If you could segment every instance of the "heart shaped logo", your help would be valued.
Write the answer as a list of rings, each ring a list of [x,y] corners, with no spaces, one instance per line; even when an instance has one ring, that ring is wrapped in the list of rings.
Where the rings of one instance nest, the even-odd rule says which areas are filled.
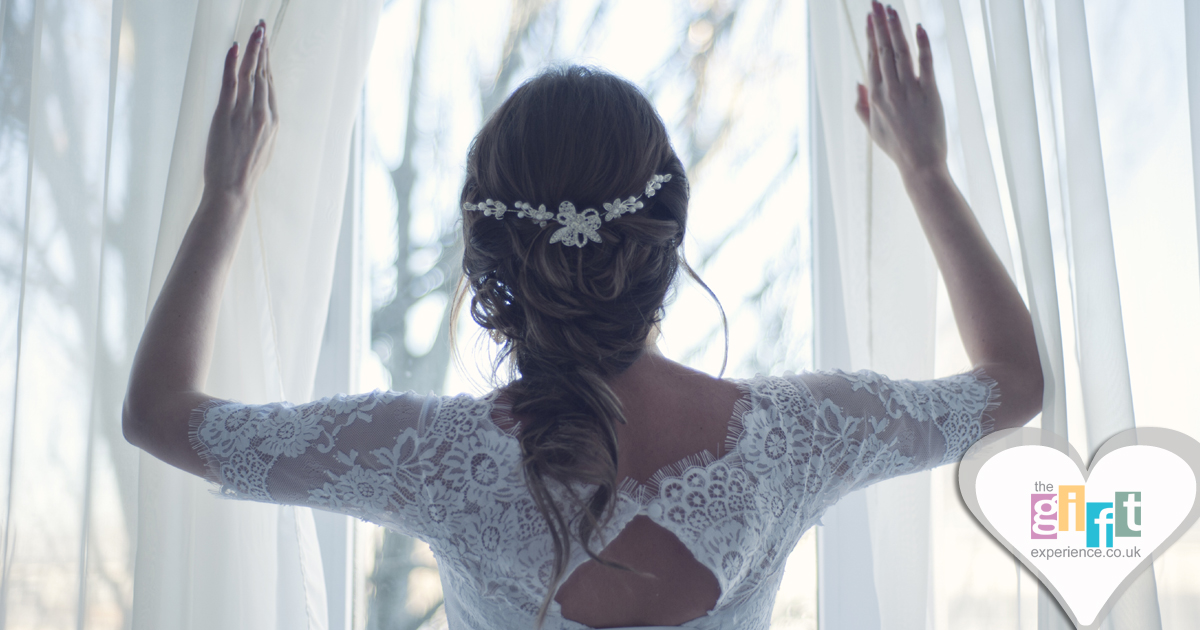
[[[959,467],[959,490],[976,519],[1046,585],[1078,629],[1097,628],[1126,587],[1200,517],[1200,504],[1197,500],[1197,481],[1200,476],[1200,442],[1180,432],[1161,428],[1135,428],[1115,435],[1098,450],[1089,469],[1064,437],[1039,429],[1024,427],[994,432],[975,443],[964,456]]]

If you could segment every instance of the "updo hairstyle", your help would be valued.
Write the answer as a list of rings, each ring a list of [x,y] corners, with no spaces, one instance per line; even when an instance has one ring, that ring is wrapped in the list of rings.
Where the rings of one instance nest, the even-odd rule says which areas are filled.
[[[470,293],[470,315],[500,346],[494,369],[508,362],[512,380],[505,389],[515,416],[523,419],[520,441],[526,483],[554,541],[554,557],[547,594],[538,615],[539,627],[568,562],[572,540],[579,542],[594,561],[617,569],[631,570],[598,557],[586,542],[607,521],[616,502],[618,452],[615,425],[626,421],[620,402],[606,381],[628,369],[643,353],[663,314],[664,301],[681,268],[690,273],[680,249],[687,221],[688,180],[660,117],[639,89],[623,79],[587,66],[553,67],[520,86],[488,119],[471,145],[460,203],[501,200],[510,207],[519,200],[557,212],[560,201],[570,201],[581,210],[641,194],[653,174],[671,175],[654,196],[644,196],[642,208],[600,226],[601,242],[578,247],[549,242],[552,232],[562,226],[552,219],[544,226],[510,212],[500,220],[476,211],[462,211],[465,289]],[[571,484],[596,485],[592,496],[578,496]],[[550,490],[553,483],[571,506],[557,504]]]

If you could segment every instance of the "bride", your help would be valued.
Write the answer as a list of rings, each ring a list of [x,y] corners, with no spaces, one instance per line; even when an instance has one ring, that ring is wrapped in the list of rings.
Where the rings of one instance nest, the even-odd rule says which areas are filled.
[[[689,182],[659,116],[636,86],[601,71],[582,67],[552,68],[518,88],[484,125],[471,146],[461,196],[466,304],[473,319],[499,344],[513,378],[484,398],[376,391],[301,404],[245,405],[204,395],[222,289],[244,224],[256,181],[268,162],[278,122],[264,27],[255,28],[239,65],[237,44],[229,51],[207,148],[204,195],[147,325],[135,359],[124,409],[124,430],[128,440],[174,466],[219,483],[227,496],[299,504],[356,515],[428,542],[438,558],[450,627],[471,629],[656,627],[766,628],[787,556],[799,538],[839,497],[876,481],[956,461],[982,434],[1027,423],[1041,408],[1043,382],[1030,314],[947,171],[944,123],[927,34],[917,26],[915,64],[896,12],[875,3],[866,23],[871,57],[868,85],[859,87],[857,110],[875,142],[897,163],[947,287],[973,372],[927,382],[892,380],[876,373],[828,371],[725,381],[672,362],[655,348],[665,296],[681,272],[690,273],[680,249],[687,223]]]

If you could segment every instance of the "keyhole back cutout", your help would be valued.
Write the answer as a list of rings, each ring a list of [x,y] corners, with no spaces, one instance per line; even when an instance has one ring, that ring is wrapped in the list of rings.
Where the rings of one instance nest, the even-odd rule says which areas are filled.
[[[677,537],[642,514],[635,517],[599,555],[603,559],[614,561],[653,575],[648,577],[604,566],[590,559],[578,567],[561,586],[555,597],[564,618],[595,628],[651,626],[676,626],[705,615],[714,608],[720,596],[720,586],[712,572],[698,561]]]
[[[631,519],[598,555],[654,576],[648,577],[602,565],[590,559],[578,566],[561,584],[554,597],[564,618],[595,628],[651,626],[677,626],[713,611],[722,593],[716,576],[671,532],[642,514]],[[736,404],[747,395],[734,382],[717,379],[658,357],[644,357],[611,385],[622,402],[628,423],[617,427],[619,454],[617,480],[630,480],[643,485],[659,471],[666,470],[703,451],[723,457]],[[502,428],[509,429],[521,424],[521,418],[493,418]]]

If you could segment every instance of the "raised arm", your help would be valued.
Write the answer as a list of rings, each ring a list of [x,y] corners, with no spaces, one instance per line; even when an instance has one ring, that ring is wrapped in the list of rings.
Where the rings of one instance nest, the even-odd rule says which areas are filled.
[[[145,327],[134,361],[123,410],[123,428],[126,439],[166,462],[203,477],[206,467],[189,442],[189,423],[192,411],[211,399],[202,392],[212,356],[220,302],[225,283],[248,212],[249,202],[257,181],[269,159],[278,125],[264,25],[261,21],[250,38],[239,70],[237,43],[227,53],[220,96],[208,139],[204,172],[205,182],[204,194]]]
[[[1042,409],[1043,377],[1031,318],[1015,286],[948,172],[946,133],[942,107],[934,77],[932,56],[928,36],[922,27],[917,27],[919,75],[915,74],[911,53],[897,13],[875,1],[867,23],[870,57],[868,86],[858,86],[857,112],[877,144],[896,162],[946,285],[958,329],[971,362],[997,382],[1001,404],[992,414],[996,430],[1025,424]]]

